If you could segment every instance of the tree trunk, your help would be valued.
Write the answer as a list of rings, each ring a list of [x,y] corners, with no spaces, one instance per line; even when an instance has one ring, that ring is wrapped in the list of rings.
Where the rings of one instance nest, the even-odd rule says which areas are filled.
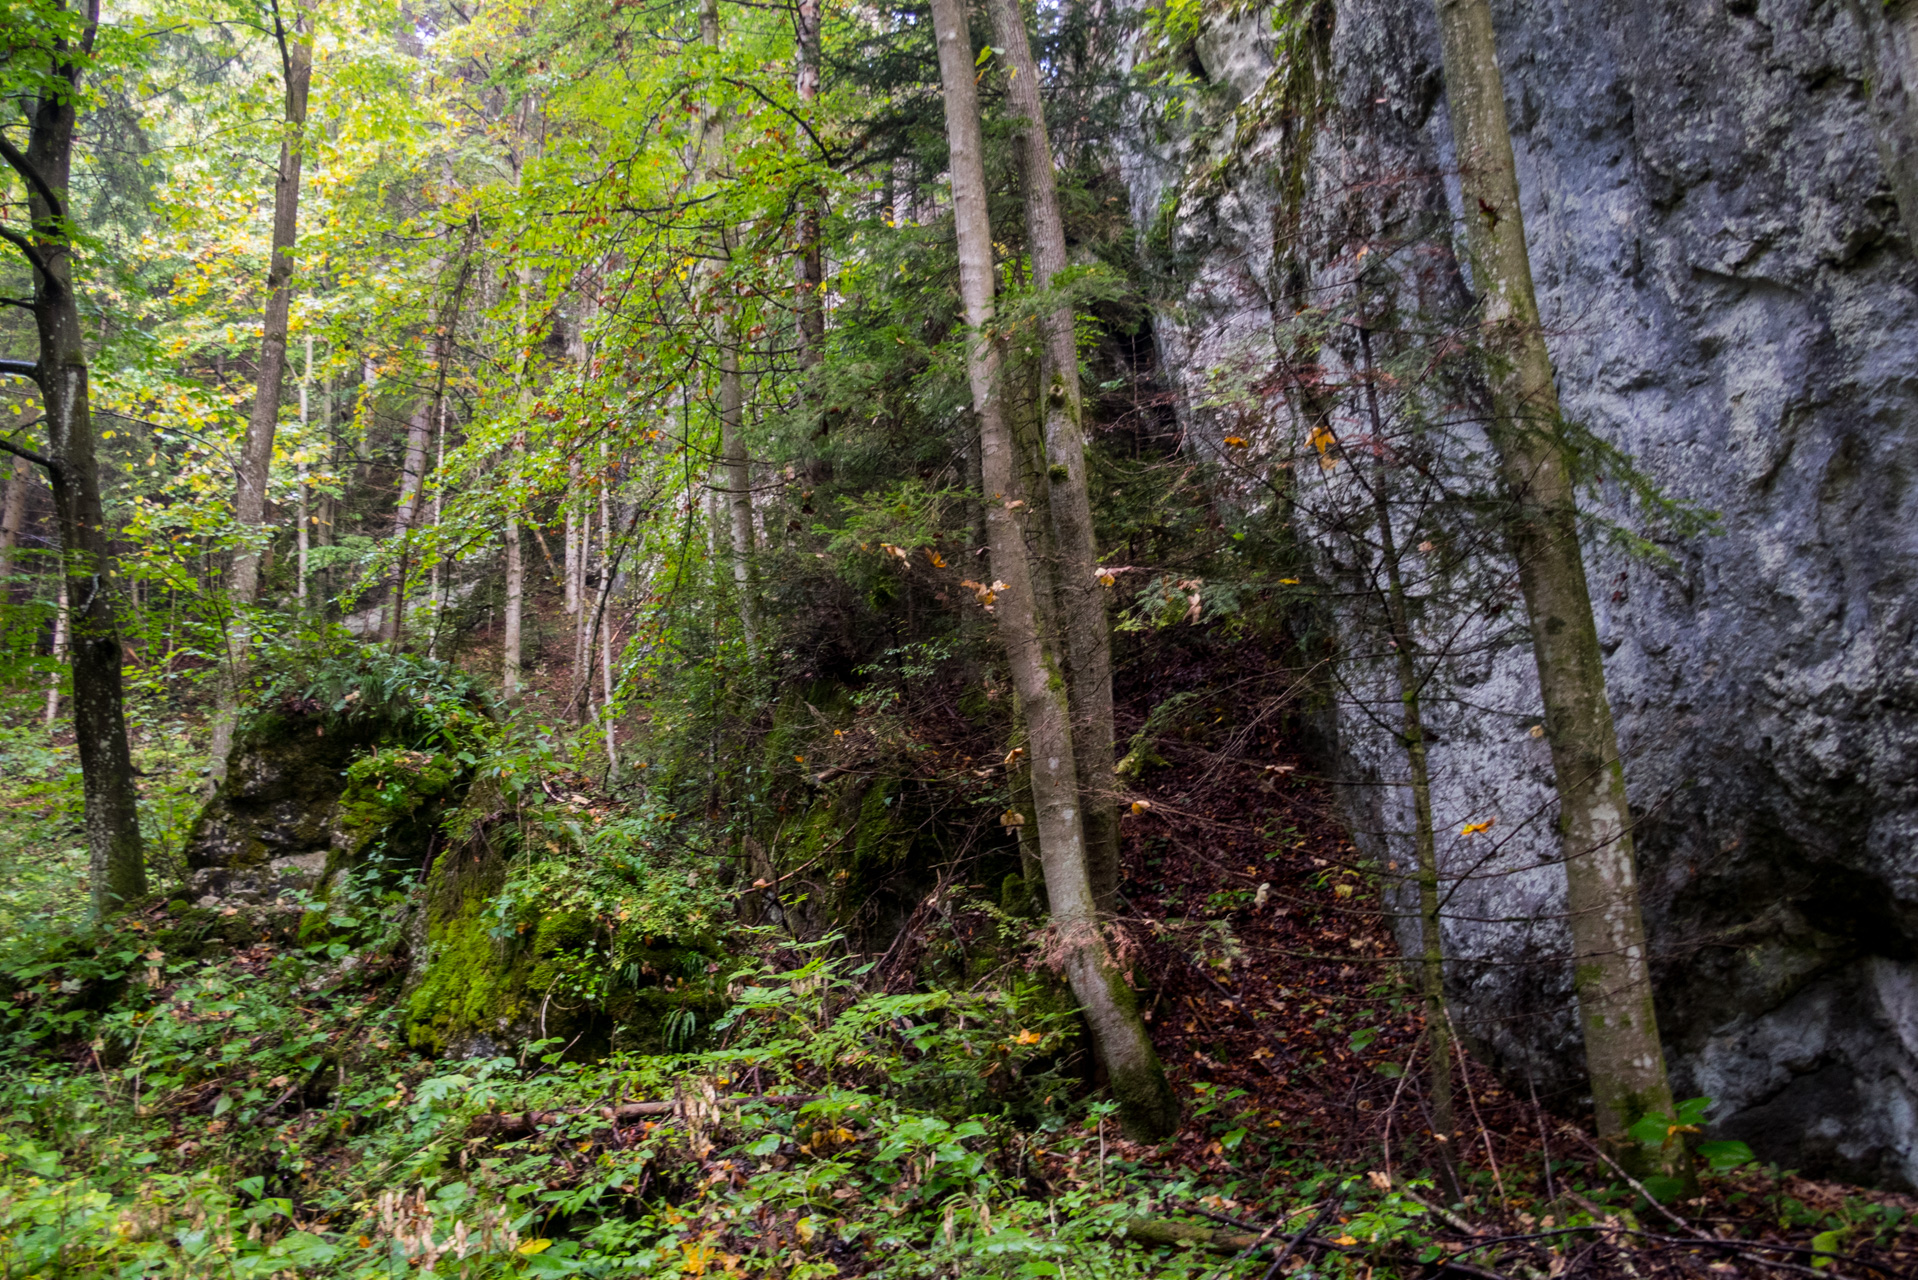
[[[237,470],[235,517],[243,540],[235,550],[228,581],[231,617],[225,666],[213,719],[209,778],[216,787],[225,777],[239,710],[239,696],[246,674],[250,642],[248,610],[258,602],[260,582],[260,542],[285,369],[307,103],[311,74],[312,40],[307,15],[300,6],[291,36],[280,26],[275,9],[275,32],[282,58],[284,81],[283,130],[276,181],[263,339],[254,403]]]
[[[56,666],[66,661],[68,648],[69,607],[70,599],[66,580],[63,574],[59,580],[54,626],[50,647],[50,658]],[[61,682],[59,673],[56,669],[49,677],[44,714],[44,726],[50,731],[56,722],[59,708]]]
[[[994,266],[984,178],[981,129],[964,0],[934,0],[932,7],[945,99],[961,287],[966,313],[967,368],[975,415],[978,419],[987,536],[992,574],[1006,584],[996,601],[998,627],[1028,730],[1027,755],[1052,927],[1051,947],[1086,1015],[1097,1051],[1109,1077],[1127,1133],[1142,1141],[1163,1137],[1177,1127],[1178,1109],[1136,1007],[1136,998],[1108,948],[1087,874],[1068,704],[1058,662],[1037,625],[1033,576],[1015,481],[1017,461],[1000,394],[999,357],[989,331],[993,314]]]
[[[1098,558],[1089,494],[1074,316],[1069,304],[1057,303],[1039,312],[1044,345],[1041,386],[1051,529],[1059,563],[1055,584],[1059,623],[1064,637],[1089,873],[1100,909],[1108,913],[1116,907],[1119,876],[1119,811],[1113,769],[1115,762],[1110,630],[1103,590],[1095,575]],[[1007,92],[1023,174],[1025,218],[1031,253],[1033,289],[1043,295],[1069,263],[1057,194],[1054,162],[1039,91],[1039,80],[1019,0],[989,0],[996,36],[1009,69]]]
[[[411,536],[417,517],[423,486],[427,451],[431,442],[433,402],[429,399],[418,405],[410,418],[392,537],[399,543],[398,561],[390,603],[383,621],[384,642],[397,651],[403,634],[410,564]]]
[[[30,486],[31,464],[26,457],[16,456],[12,458],[12,469],[5,489],[4,510],[0,512],[0,604],[10,602],[15,553],[24,521]]]
[[[305,341],[305,365],[299,388],[299,410],[301,433],[302,460],[297,464],[296,599],[303,609],[307,602],[308,561],[310,549],[308,470],[304,459],[309,421],[311,379],[313,359],[313,339],[309,333]]]
[[[98,0],[90,0],[80,48],[55,39],[46,50],[54,93],[26,103],[30,133],[25,154],[0,135],[0,153],[26,186],[30,231],[2,234],[33,265],[33,310],[39,346],[38,363],[5,362],[0,369],[33,378],[40,387],[47,425],[48,456],[34,459],[48,472],[68,607],[74,732],[82,772],[92,908],[96,917],[146,894],[147,885],[135,787],[124,718],[121,646],[89,404],[89,376],[80,312],[71,273],[70,211],[67,203],[81,68],[98,26]]]
[[[512,436],[511,449],[514,456],[514,474],[507,487],[507,506],[505,530],[505,590],[503,634],[502,697],[508,704],[518,700],[522,675],[522,629],[525,581],[521,529],[516,508],[519,461],[524,456],[527,440],[524,426]],[[519,410],[523,420],[530,412],[532,397],[531,375],[532,349],[530,294],[534,279],[533,268],[523,265],[517,271],[516,367],[515,380]],[[525,171],[535,145],[530,135],[536,108],[529,101],[522,115],[523,148],[515,180],[523,190]]]
[[[1521,214],[1519,192],[1488,0],[1437,0],[1449,110],[1457,150],[1473,282],[1480,301],[1493,398],[1490,431],[1512,507],[1509,526],[1528,616],[1555,775],[1579,1009],[1600,1137],[1630,1168],[1689,1178],[1690,1157],[1678,1143],[1642,1146],[1629,1137],[1628,1128],[1642,1116],[1673,1111],[1658,1032],[1636,881],[1630,813],[1578,536],[1576,501],[1549,354],[1543,338]]]
[[[798,268],[800,296],[797,331],[801,374],[819,365],[824,354],[823,265],[822,232],[825,194],[816,184],[808,186],[800,195]],[[821,0],[798,0],[795,7],[796,61],[795,94],[801,113],[808,113],[818,94],[820,83]]]
[[[740,366],[740,319],[735,309],[736,295],[717,308],[716,331],[719,353],[720,474],[726,496],[727,524],[730,535],[733,585],[741,628],[749,659],[758,653],[758,630],[749,460],[743,439],[743,388]],[[704,177],[717,176],[724,159],[726,125],[723,112],[709,104],[702,108],[704,115],[700,161]],[[700,34],[716,62],[721,48],[717,0],[701,0],[699,11]],[[732,292],[733,231],[723,227],[720,234],[722,292]]]
[[[1406,753],[1414,811],[1415,882],[1418,890],[1420,931],[1419,983],[1429,1046],[1429,1076],[1432,1128],[1443,1149],[1441,1159],[1455,1199],[1464,1193],[1457,1180],[1454,1156],[1457,1133],[1452,1065],[1453,1041],[1445,994],[1440,875],[1427,746],[1422,725],[1422,685],[1417,665],[1418,650],[1393,526],[1385,454],[1377,453],[1376,480],[1370,485],[1381,566],[1386,578],[1381,592],[1375,577],[1374,592],[1381,597],[1395,655],[1395,674],[1401,706],[1401,743]],[[1369,333],[1361,327],[1359,335],[1363,356],[1364,396],[1374,441],[1383,442],[1387,434],[1379,403]]]

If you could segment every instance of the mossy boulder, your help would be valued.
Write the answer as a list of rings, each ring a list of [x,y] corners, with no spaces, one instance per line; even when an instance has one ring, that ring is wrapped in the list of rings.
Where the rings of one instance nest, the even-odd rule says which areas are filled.
[[[641,937],[615,919],[509,896],[510,858],[522,855],[511,823],[461,819],[489,808],[488,788],[480,787],[449,825],[467,837],[436,860],[429,881],[407,1012],[407,1038],[417,1047],[453,1057],[487,1056],[534,1039],[561,1038],[576,1057],[614,1050],[656,1054],[683,1049],[715,1021],[727,1003],[712,979],[720,956],[712,943]]]
[[[431,853],[437,821],[465,787],[467,769],[451,757],[394,744],[402,727],[385,717],[324,715],[295,703],[262,710],[249,720],[229,756],[227,774],[198,817],[184,848],[191,899],[203,907],[280,904],[298,892],[328,883],[341,869],[356,865],[377,845],[395,860],[423,862]]]

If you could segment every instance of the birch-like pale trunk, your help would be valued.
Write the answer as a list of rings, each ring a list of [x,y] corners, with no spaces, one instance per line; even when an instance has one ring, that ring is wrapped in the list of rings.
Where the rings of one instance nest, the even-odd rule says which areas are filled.
[[[1116,908],[1119,877],[1119,809],[1114,774],[1115,754],[1110,632],[1104,589],[1097,579],[1098,555],[1090,501],[1074,316],[1070,306],[1060,302],[1039,313],[1044,355],[1041,370],[1041,405],[1049,494],[1049,521],[1058,568],[1054,583],[1058,623],[1063,634],[1089,874],[1102,912]],[[1006,90],[1023,176],[1024,209],[1035,292],[1045,293],[1069,263],[1057,191],[1055,164],[1020,0],[989,0],[996,40],[1009,71]]]
[[[310,551],[310,512],[307,465],[303,457],[296,466],[296,600],[303,609],[308,599],[308,563]],[[307,436],[310,407],[310,389],[313,361],[313,338],[309,333],[305,339],[305,362],[299,389],[299,416],[303,455]]]
[[[1526,241],[1491,12],[1487,0],[1437,0],[1448,104],[1457,153],[1472,279],[1480,303],[1492,394],[1491,434],[1512,509],[1508,527],[1527,611],[1555,776],[1577,998],[1600,1139],[1632,1169],[1689,1179],[1692,1161],[1680,1142],[1640,1145],[1627,1130],[1644,1115],[1672,1113],[1672,1099],[1658,1031],[1636,876],[1630,811],[1578,534],[1578,510],[1550,357],[1543,336]]]
[[[69,597],[66,579],[63,573],[59,580],[54,629],[51,640],[50,656],[56,668],[67,660],[69,615]],[[57,669],[49,677],[44,713],[44,725],[50,731],[57,720],[60,701],[60,675]]]
[[[262,545],[266,500],[285,373],[305,132],[313,47],[311,27],[304,2],[296,6],[293,32],[286,31],[274,6],[275,35],[282,55],[284,92],[282,134],[276,182],[263,337],[253,406],[237,469],[235,519],[243,533],[228,575],[230,619],[226,659],[212,724],[209,778],[215,787],[224,780],[239,713],[239,698],[249,664],[249,612],[259,599]]]
[[[1178,1108],[1138,1011],[1136,997],[1106,943],[1086,865],[1070,715],[1060,664],[1038,624],[1033,569],[1027,551],[1024,506],[1018,497],[1016,449],[1002,404],[999,355],[991,333],[995,290],[993,246],[986,201],[982,134],[964,0],[933,0],[932,12],[944,91],[962,299],[965,307],[968,376],[979,434],[987,540],[992,574],[1005,584],[995,603],[997,627],[1027,726],[1027,759],[1051,920],[1050,947],[1084,1012],[1097,1052],[1120,1107],[1121,1123],[1135,1140],[1157,1140],[1177,1126]]]

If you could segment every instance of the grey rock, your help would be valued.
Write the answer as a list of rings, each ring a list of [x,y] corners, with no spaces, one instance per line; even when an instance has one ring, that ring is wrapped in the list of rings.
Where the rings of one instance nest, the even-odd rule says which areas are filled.
[[[1830,0],[1494,1],[1536,279],[1567,413],[1633,459],[1664,491],[1721,513],[1719,534],[1670,543],[1663,564],[1594,540],[1586,556],[1633,802],[1663,1031],[1678,1093],[1713,1096],[1712,1129],[1805,1171],[1918,1187],[1918,515],[1918,269],[1894,193],[1912,140],[1889,133],[1907,104],[1870,63],[1909,47],[1905,10]],[[1348,296],[1357,249],[1425,241],[1442,249],[1461,214],[1429,0],[1287,1],[1284,13],[1322,24],[1321,62],[1285,62],[1271,36],[1273,11],[1208,19],[1194,53],[1206,76],[1181,112],[1146,103],[1119,156],[1140,224],[1154,226],[1184,285],[1156,317],[1155,337],[1190,440],[1221,457],[1221,436],[1255,426],[1254,455],[1274,461],[1300,449],[1301,426],[1279,396],[1219,393],[1272,365],[1274,316]],[[1452,901],[1452,994],[1474,1037],[1507,1075],[1576,1097],[1582,1062],[1568,981],[1547,754],[1530,733],[1539,699],[1523,634],[1486,628],[1486,648],[1433,692],[1440,830],[1497,816],[1496,836],[1448,839],[1448,872],[1485,862]],[[1332,724],[1360,846],[1384,862],[1409,857],[1398,749],[1349,699]],[[1324,91],[1315,125],[1263,107],[1296,90],[1306,71]],[[1596,514],[1629,527],[1637,519],[1613,485],[1592,502]],[[1406,274],[1408,294],[1446,273]]]

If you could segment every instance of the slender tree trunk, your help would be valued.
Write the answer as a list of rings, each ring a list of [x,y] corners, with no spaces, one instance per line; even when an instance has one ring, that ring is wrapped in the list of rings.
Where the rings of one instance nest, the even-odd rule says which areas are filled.
[[[601,585],[596,622],[599,631],[602,684],[602,700],[601,709],[609,778],[618,777],[618,760],[613,705],[615,686],[613,666],[612,623],[607,611],[613,589],[616,570],[611,510],[611,472],[606,468],[607,446],[601,443],[602,468],[608,478],[601,485],[599,507],[599,527],[601,547]]]
[[[517,507],[518,468],[527,446],[526,432],[523,427],[513,435],[511,445],[515,474],[509,486],[505,533],[505,593],[503,633],[502,696],[510,704],[520,696],[522,673],[522,628],[525,579],[521,530]],[[523,421],[532,403],[532,339],[530,310],[534,271],[530,265],[520,265],[517,276],[516,367],[516,390]],[[535,146],[531,131],[537,109],[529,104],[522,117],[523,147],[516,180],[523,190],[525,172]]]
[[[54,627],[50,648],[50,657],[56,666],[66,661],[68,649],[69,603],[68,585],[64,574],[59,578]],[[56,670],[49,676],[44,715],[44,724],[48,731],[52,729],[57,719],[60,700],[61,674]]]
[[[1038,627],[1034,583],[1015,480],[1017,461],[1001,398],[999,356],[988,331],[993,317],[994,265],[983,169],[983,148],[972,52],[962,0],[934,0],[932,8],[945,100],[962,294],[966,311],[969,379],[979,430],[988,544],[993,575],[1006,584],[995,605],[999,632],[1028,729],[1027,756],[1052,925],[1052,946],[1083,1009],[1118,1101],[1125,1131],[1143,1141],[1163,1137],[1176,1127],[1179,1112],[1128,985],[1106,944],[1086,867],[1069,710],[1059,664]]]
[[[720,233],[720,292],[731,296],[719,307],[716,322],[719,364],[720,476],[726,494],[727,526],[730,535],[733,584],[741,629],[749,658],[758,653],[758,625],[754,563],[755,542],[752,519],[749,461],[743,438],[743,388],[740,365],[740,323],[730,273],[734,251],[734,232],[724,227]],[[723,111],[709,104],[704,109],[701,155],[702,178],[717,176],[724,161],[726,125]],[[698,13],[702,39],[716,60],[721,50],[717,0],[701,0]]]
[[[398,564],[393,584],[391,600],[383,621],[384,642],[397,652],[403,634],[410,567],[411,536],[417,517],[423,489],[426,454],[431,442],[433,401],[429,399],[418,405],[410,418],[392,537],[399,543]]]
[[[1395,655],[1395,674],[1401,706],[1401,743],[1406,753],[1414,808],[1414,839],[1420,927],[1419,982],[1430,1049],[1431,1116],[1435,1135],[1444,1147],[1443,1164],[1457,1194],[1462,1194],[1455,1175],[1455,1142],[1458,1130],[1454,1109],[1451,1023],[1446,1005],[1439,865],[1426,738],[1423,733],[1421,684],[1417,661],[1419,652],[1392,523],[1386,460],[1380,455],[1371,492],[1380,559],[1385,576],[1383,605]],[[1374,440],[1385,440],[1385,423],[1378,403],[1369,333],[1361,327],[1359,335],[1364,358],[1364,396]]]
[[[446,599],[445,554],[443,549],[434,559],[430,572],[429,596],[431,617],[427,654],[429,659],[437,657],[437,642],[444,615]],[[436,451],[435,472],[443,477],[448,406],[443,379],[437,399],[435,439]],[[437,536],[442,526],[444,485],[443,478],[436,486],[433,494],[431,524]]]
[[[567,613],[578,615],[581,607],[582,561],[580,544],[585,522],[580,518],[578,495],[581,472],[576,456],[568,461],[568,490],[564,510],[565,538],[563,576],[564,580],[564,608]]]
[[[824,355],[824,265],[822,239],[825,193],[816,185],[811,185],[800,196],[798,273],[800,294],[798,327],[799,363],[803,373],[817,367]],[[821,0],[797,0],[795,8],[796,59],[795,94],[801,113],[809,113],[820,89]]]
[[[4,510],[0,512],[0,605],[10,602],[15,554],[24,520],[30,487],[31,464],[26,457],[15,456],[5,491]]]
[[[1630,1137],[1628,1127],[1646,1114],[1672,1114],[1672,1101],[1658,1031],[1637,887],[1629,807],[1578,535],[1576,501],[1549,354],[1544,341],[1522,222],[1519,191],[1488,0],[1437,0],[1449,110],[1457,151],[1473,281],[1480,301],[1492,382],[1492,434],[1511,502],[1510,533],[1529,621],[1555,774],[1579,1008],[1600,1138],[1634,1169],[1690,1178],[1691,1158],[1679,1143],[1642,1146]]]
[[[1119,813],[1113,770],[1115,759],[1110,630],[1103,590],[1096,577],[1098,556],[1090,502],[1074,317],[1070,306],[1058,302],[1039,313],[1045,356],[1040,373],[1051,529],[1059,563],[1055,585],[1060,627],[1064,636],[1089,872],[1102,912],[1116,908],[1119,873]],[[1043,295],[1069,263],[1057,194],[1054,159],[1044,117],[1039,81],[1019,0],[989,0],[997,41],[1008,66],[1007,92],[1023,175],[1025,219],[1031,251],[1033,289]]]
[[[305,341],[305,364],[300,384],[299,395],[302,459],[297,466],[296,598],[302,608],[306,607],[308,596],[308,562],[310,549],[308,468],[304,459],[309,421],[310,389],[313,360],[313,339],[309,333]]]
[[[275,31],[283,61],[284,85],[283,131],[275,189],[274,212],[262,346],[254,403],[237,470],[235,518],[244,539],[234,552],[228,583],[231,618],[225,667],[213,720],[209,778],[215,786],[224,780],[239,713],[239,697],[249,663],[249,610],[259,599],[262,530],[285,369],[307,103],[311,75],[312,37],[303,4],[296,12],[294,30],[289,33],[280,25],[276,6]]]
[[[4,238],[31,263],[34,282],[32,306],[39,346],[38,363],[2,362],[0,369],[33,378],[40,388],[47,426],[48,456],[35,459],[47,473],[52,493],[68,610],[74,729],[82,774],[93,912],[98,917],[145,894],[147,885],[135,787],[124,716],[121,647],[89,402],[89,373],[72,266],[68,196],[81,68],[98,26],[98,1],[89,0],[80,48],[55,39],[46,52],[53,94],[26,102],[30,140],[24,153],[0,136],[0,156],[18,173],[27,192],[28,233],[6,230]]]

